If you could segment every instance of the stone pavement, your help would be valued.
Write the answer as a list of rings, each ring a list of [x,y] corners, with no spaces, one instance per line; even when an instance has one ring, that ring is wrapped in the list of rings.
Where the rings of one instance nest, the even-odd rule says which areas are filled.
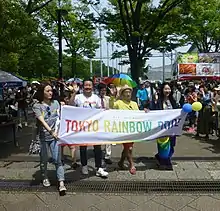
[[[218,211],[220,206],[220,195],[200,195],[202,196],[194,195],[129,195],[87,194],[69,194],[63,197],[59,197],[57,193],[26,193],[22,194],[12,193],[8,193],[0,192],[0,210],[3,211],[50,211],[54,210],[71,211],[139,211]]]
[[[155,161],[149,161],[144,159],[136,162],[137,171],[136,175],[132,175],[127,171],[122,171],[118,170],[116,161],[113,165],[106,166],[109,173],[109,176],[107,180],[113,181],[136,180],[172,180],[206,180],[211,181],[220,179],[220,161],[206,161],[177,161],[174,166],[174,171],[159,171],[156,167]],[[0,162],[0,179],[30,180],[40,180],[40,170],[38,162]],[[65,165],[66,179],[74,181],[83,180],[100,180],[100,178],[95,176],[95,171],[93,159],[91,158],[89,162],[89,166],[90,174],[86,177],[80,174],[80,168],[76,171],[71,169],[69,165]],[[55,180],[55,170],[53,165],[49,163],[48,167],[49,173],[49,177],[53,180]]]

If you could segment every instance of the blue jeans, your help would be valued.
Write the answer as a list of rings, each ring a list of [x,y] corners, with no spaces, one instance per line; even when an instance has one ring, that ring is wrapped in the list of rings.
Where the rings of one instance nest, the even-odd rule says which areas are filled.
[[[61,148],[56,140],[51,140],[53,141],[42,141],[41,144],[40,161],[40,165],[41,173],[44,179],[47,179],[48,177],[47,172],[48,154],[48,149],[49,147],[52,155],[52,156],[54,164],[55,164],[57,177],[58,181],[64,181],[64,170],[63,165],[61,161]]]

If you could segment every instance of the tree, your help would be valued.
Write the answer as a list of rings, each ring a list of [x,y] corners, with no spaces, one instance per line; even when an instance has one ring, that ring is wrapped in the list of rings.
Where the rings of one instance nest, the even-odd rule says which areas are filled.
[[[63,27],[64,37],[66,41],[67,45],[69,49],[65,52],[70,53],[71,53],[72,57],[72,72],[73,76],[76,75],[77,65],[76,66],[77,55],[84,56],[89,58],[93,58],[95,56],[95,52],[98,47],[99,47],[98,43],[99,39],[95,36],[96,30],[90,18],[90,11],[87,5],[82,4],[78,3],[80,4],[73,6],[73,11],[69,13],[68,14],[68,15],[64,17],[64,25]]]
[[[180,36],[184,36],[184,38],[188,43],[193,44],[194,47],[198,49],[199,52],[219,52],[220,48],[220,10],[220,0],[195,0],[197,1],[191,1],[187,8],[188,9],[182,8],[181,14],[185,14],[179,18],[179,27],[175,28],[178,30]]]
[[[55,75],[57,74],[53,71],[57,64],[57,54],[55,49],[53,45],[48,38],[39,31],[39,22],[34,18],[27,13],[22,5],[19,0],[6,0],[4,1],[0,1],[0,22],[1,26],[0,41],[0,68],[4,69],[7,71],[15,73],[28,78],[37,77],[41,77],[45,75]]]
[[[66,53],[72,57],[71,67],[72,71],[72,78],[78,73],[77,68],[77,58],[80,62],[82,56],[91,58],[95,55],[95,51],[98,47],[98,43],[99,39],[96,38],[95,33],[96,31],[90,18],[91,15],[87,5],[79,2],[72,5],[72,0],[63,0],[61,3],[62,6],[61,9],[66,11],[66,14],[62,16],[62,23],[63,39],[65,40],[67,49],[65,49],[65,53]],[[47,7],[40,11],[40,16],[43,21],[43,27],[53,40],[53,41],[57,41],[57,23],[58,25],[57,16],[57,6],[55,2],[51,2]]]
[[[4,0],[6,1],[0,1],[0,25],[2,26],[0,30],[0,64],[1,68],[8,69],[8,66],[10,71],[15,72],[18,70],[19,50],[21,49],[22,43],[25,43],[27,38],[31,35],[33,31],[35,26],[34,23],[23,10],[22,8],[17,1]]]
[[[45,0],[47,1],[39,0],[20,0],[21,5],[22,5],[25,10],[26,13],[30,15],[32,15],[34,13],[39,11],[45,7],[51,2],[54,0]]]
[[[119,44],[122,46],[127,48],[125,52],[128,54],[131,68],[131,72],[132,78],[138,82],[141,71],[145,64],[145,57],[148,57],[150,53],[153,49],[157,50],[172,49],[176,47],[180,44],[182,40],[180,39],[171,31],[172,27],[172,23],[175,22],[176,10],[177,6],[184,3],[188,0],[161,0],[158,7],[154,6],[152,0],[142,1],[144,0],[131,1],[133,0],[109,0],[110,5],[111,4],[112,8],[108,10],[106,9],[103,11],[102,16],[99,21],[107,26],[105,27],[109,32],[109,38],[110,40]]]

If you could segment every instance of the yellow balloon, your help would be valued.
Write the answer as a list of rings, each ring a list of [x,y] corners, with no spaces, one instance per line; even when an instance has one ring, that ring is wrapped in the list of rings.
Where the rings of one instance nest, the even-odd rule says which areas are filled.
[[[202,108],[202,104],[199,102],[194,102],[192,105],[192,110],[195,111],[200,111]]]

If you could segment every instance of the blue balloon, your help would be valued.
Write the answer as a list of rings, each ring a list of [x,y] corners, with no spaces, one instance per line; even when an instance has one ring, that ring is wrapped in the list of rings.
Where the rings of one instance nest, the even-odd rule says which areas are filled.
[[[193,112],[192,111],[192,105],[188,103],[186,104],[184,104],[182,108],[183,111],[187,113]]]

